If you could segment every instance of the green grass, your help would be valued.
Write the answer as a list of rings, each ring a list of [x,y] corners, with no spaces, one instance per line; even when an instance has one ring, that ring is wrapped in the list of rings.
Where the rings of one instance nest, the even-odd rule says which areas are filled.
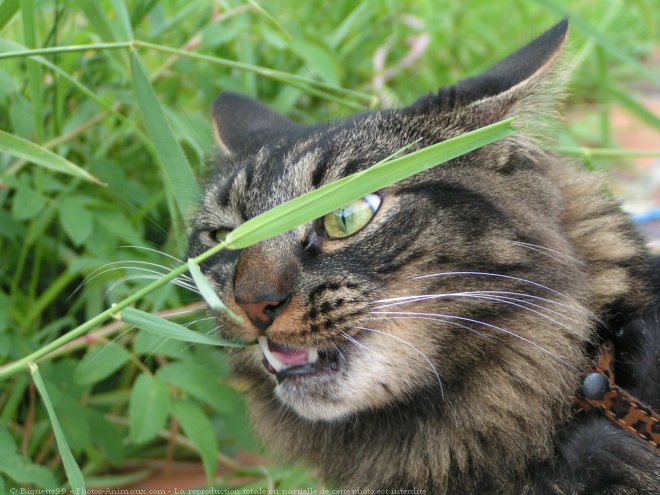
[[[592,166],[604,168],[623,164],[639,152],[620,149],[611,134],[611,105],[620,105],[651,128],[660,129],[657,119],[630,88],[659,82],[658,70],[646,62],[655,46],[660,16],[659,0],[561,2],[549,0],[499,2],[389,1],[282,2],[127,0],[3,0],[0,4],[0,290],[0,365],[18,361],[24,371],[30,360],[51,350],[50,358],[38,364],[43,380],[36,395],[26,372],[15,374],[0,385],[0,449],[13,463],[0,466],[0,488],[28,485],[43,487],[67,483],[61,455],[68,449],[81,469],[87,486],[116,486],[146,474],[147,459],[201,459],[210,479],[217,463],[229,468],[229,476],[216,482],[223,487],[234,477],[252,475],[251,487],[311,487],[318,483],[303,470],[290,465],[264,470],[239,464],[233,459],[239,451],[261,452],[249,432],[239,385],[231,381],[222,349],[163,338],[156,321],[138,313],[128,315],[157,331],[127,331],[121,321],[108,323],[111,304],[130,302],[149,314],[189,308],[200,296],[162,281],[158,290],[145,290],[145,277],[159,277],[173,269],[184,275],[188,267],[160,252],[180,258],[185,250],[185,222],[189,219],[198,195],[195,177],[203,177],[213,149],[208,110],[219,91],[231,90],[250,95],[300,122],[314,123],[382,105],[401,105],[460,78],[478,73],[560,19],[567,9],[575,16],[570,37],[570,104],[585,116],[556,134],[563,150],[589,159]],[[429,47],[408,67],[398,64],[424,36]],[[144,468],[128,479],[122,468],[129,462]],[[201,320],[189,328],[208,333],[214,324]],[[183,323],[205,317],[199,312],[176,317]],[[374,68],[375,53],[385,54],[383,68]],[[66,469],[80,485],[69,457],[65,455]],[[56,435],[48,418],[60,418]],[[43,470],[42,465],[55,468],[55,478]],[[150,398],[140,402],[137,391]]]

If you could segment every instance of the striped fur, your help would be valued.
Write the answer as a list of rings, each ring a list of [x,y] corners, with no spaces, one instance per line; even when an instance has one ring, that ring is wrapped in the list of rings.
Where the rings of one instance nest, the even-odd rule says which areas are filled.
[[[604,192],[602,180],[544,148],[530,130],[550,114],[561,72],[555,61],[566,39],[564,22],[487,73],[422,99],[408,108],[372,112],[313,127],[299,126],[238,95],[221,95],[214,109],[214,123],[222,154],[191,232],[190,256],[214,246],[213,232],[219,228],[231,228],[287,200],[366,167],[413,142],[420,148],[512,115],[521,115],[525,131],[378,192],[383,202],[373,220],[357,234],[343,239],[328,239],[319,220],[244,250],[220,253],[202,266],[231,310],[242,313],[233,296],[237,278],[253,293],[270,289],[291,291],[291,301],[265,332],[272,342],[339,353],[341,371],[332,376],[279,382],[263,368],[260,347],[250,346],[231,355],[236,378],[244,383],[256,430],[270,450],[316,467],[323,478],[340,487],[419,489],[431,493],[659,493],[660,460],[596,418],[574,418],[570,405],[593,343],[641,312],[648,299],[644,245],[615,201]],[[610,484],[601,485],[591,469],[578,470],[579,451],[599,460],[601,443],[612,458],[592,466],[620,473]],[[254,342],[262,332],[249,322],[238,324],[218,315],[225,334]],[[656,385],[650,385],[646,394],[660,394]]]

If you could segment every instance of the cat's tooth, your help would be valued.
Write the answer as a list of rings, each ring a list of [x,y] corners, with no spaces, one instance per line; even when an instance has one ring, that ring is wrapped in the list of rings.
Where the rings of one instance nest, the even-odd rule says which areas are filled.
[[[274,368],[277,373],[287,366],[283,363],[269,350],[268,345],[267,338],[262,336],[258,338],[258,342],[265,357],[273,368]]]
[[[316,362],[318,358],[318,353],[317,349],[313,348],[314,349],[308,349],[308,363],[312,364]]]

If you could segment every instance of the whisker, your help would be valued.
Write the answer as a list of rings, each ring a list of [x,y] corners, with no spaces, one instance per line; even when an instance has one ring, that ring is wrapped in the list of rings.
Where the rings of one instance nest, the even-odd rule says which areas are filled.
[[[368,331],[387,336],[396,340],[400,342],[409,347],[422,356],[427,362],[430,366],[434,373],[438,382],[440,388],[441,396],[444,400],[444,388],[440,377],[435,366],[429,358],[423,352],[413,345],[404,339],[392,334],[369,328],[358,326],[353,328],[355,328],[359,330]]]
[[[346,357],[339,347],[333,342],[334,343],[332,343],[336,350],[337,350],[338,354],[343,361],[347,368],[348,366],[348,362]]]
[[[532,299],[567,308],[573,311],[578,312],[590,317],[595,315],[582,307],[574,304],[569,304],[539,296],[520,292],[487,290],[488,291],[469,291],[434,294],[424,294],[409,296],[401,296],[378,300],[374,301],[372,304],[388,303],[377,307],[383,307],[394,306],[408,302],[415,301],[439,298],[452,298],[453,296],[474,295],[490,295],[517,296]]]
[[[560,326],[574,335],[578,335],[575,330],[548,315],[527,306],[532,306],[565,319],[576,324],[581,323],[564,314],[534,303],[520,299],[497,295],[497,291],[482,291],[484,292],[464,293],[456,293],[432,295],[424,298],[408,300],[403,302],[375,307],[375,309],[380,309],[384,307],[389,307],[411,302],[416,302],[430,299],[447,298],[453,299],[454,298],[478,299],[505,304],[527,310]]]
[[[460,328],[468,331],[486,339],[489,339],[490,337],[482,332],[466,325],[451,321],[444,321],[443,324],[444,324]],[[365,320],[382,320],[394,319],[394,317],[380,317],[378,318],[370,317]],[[439,318],[418,318],[437,322]],[[378,314],[381,312],[372,312],[369,314]]]
[[[152,248],[143,246],[133,245],[122,245],[118,247],[123,249],[127,248],[144,250],[156,253],[163,256],[167,257],[176,262],[172,267],[172,268],[179,264],[183,263],[183,260],[180,259],[165,252]]]
[[[72,292],[68,297],[66,302],[85,286],[93,280],[107,273],[118,270],[133,270],[156,274],[163,276],[170,270],[166,267],[155,263],[142,261],[127,261],[121,261],[111,262],[99,267],[86,276],[83,280]],[[145,265],[160,268],[166,271],[164,273],[157,270],[146,268],[139,266],[132,266],[131,264]],[[185,275],[181,275],[176,278],[188,282],[192,282],[192,278]]]
[[[157,280],[161,278],[160,276],[150,275],[128,275],[114,282],[106,292],[105,295],[106,296],[115,289],[117,285],[126,281],[139,279],[146,280]],[[201,294],[195,286],[194,286],[178,280],[173,278],[170,283],[187,289],[194,293]]]
[[[205,321],[212,320],[216,318],[215,316],[211,316],[207,317],[201,318],[186,323],[182,326],[189,327],[200,322]]]
[[[216,326],[209,330],[210,331],[203,332],[203,335],[209,335],[217,333],[222,327],[223,329],[222,325],[216,325]],[[196,345],[195,343],[189,343],[189,344],[184,347],[183,347],[182,351],[188,350],[189,349]],[[196,323],[202,321],[210,319],[211,318],[202,318],[204,319],[200,319],[193,322],[191,323]],[[215,317],[210,317],[213,318]]]
[[[421,279],[446,276],[478,276],[491,277],[512,280],[532,285],[539,288],[546,290],[569,300],[573,300],[570,297],[558,291],[533,281],[518,277],[500,274],[484,272],[439,272],[435,273],[413,277],[413,279]]]
[[[351,343],[357,347],[362,349],[364,351],[370,351],[367,347],[345,332],[344,333],[343,331],[338,334],[341,336]]]
[[[516,338],[532,346],[553,357],[566,366],[576,371],[580,371],[565,360],[565,359],[540,345],[507,329],[481,321],[463,317],[436,313],[410,312],[392,312],[384,311],[382,312],[371,312],[371,314],[378,314],[389,315],[393,318],[410,319],[450,319],[463,321],[483,326]]]
[[[516,306],[516,303],[527,305],[521,307],[537,313],[526,306],[531,306],[563,318],[573,323],[579,324],[580,322],[565,314],[521,298],[525,298],[558,306],[576,314],[586,317],[595,322],[603,324],[602,320],[592,312],[581,306],[576,304],[571,304],[525,293],[506,291],[469,291],[467,292],[459,292],[435,294],[423,294],[411,296],[402,296],[374,301],[372,304],[380,304],[379,306],[375,306],[374,309],[379,309],[427,300],[440,299],[449,299],[463,297],[470,297],[486,299],[490,299],[502,302],[514,301],[509,303]]]
[[[562,262],[566,262],[570,261],[579,265],[584,266],[585,262],[567,254],[557,250],[544,246],[536,244],[528,243],[520,241],[513,241],[513,244],[528,248],[551,257],[556,260]],[[565,258],[565,260],[561,260],[559,257]],[[554,257],[553,254],[559,255]]]

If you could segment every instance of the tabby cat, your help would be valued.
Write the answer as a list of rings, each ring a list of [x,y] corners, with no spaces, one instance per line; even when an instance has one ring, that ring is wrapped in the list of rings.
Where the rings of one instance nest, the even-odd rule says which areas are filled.
[[[576,415],[573,402],[598,342],[613,338],[619,384],[656,409],[660,406],[660,312],[652,302],[658,286],[642,241],[598,177],[542,147],[539,128],[550,119],[559,96],[562,71],[558,58],[567,38],[568,24],[565,20],[483,74],[424,97],[408,107],[360,114],[343,120],[312,126],[298,125],[244,96],[222,93],[213,106],[213,120],[221,156],[192,229],[189,255],[196,255],[218,243],[236,226],[276,205],[373,164],[412,142],[417,149],[517,114],[521,132],[367,196],[310,223],[247,249],[221,252],[202,266],[231,310],[246,317],[241,324],[217,314],[225,334],[254,344],[232,353],[234,375],[245,384],[255,429],[271,451],[316,467],[329,485],[356,490],[415,490],[419,493],[556,494],[660,494],[660,458],[658,452],[594,411]]]

